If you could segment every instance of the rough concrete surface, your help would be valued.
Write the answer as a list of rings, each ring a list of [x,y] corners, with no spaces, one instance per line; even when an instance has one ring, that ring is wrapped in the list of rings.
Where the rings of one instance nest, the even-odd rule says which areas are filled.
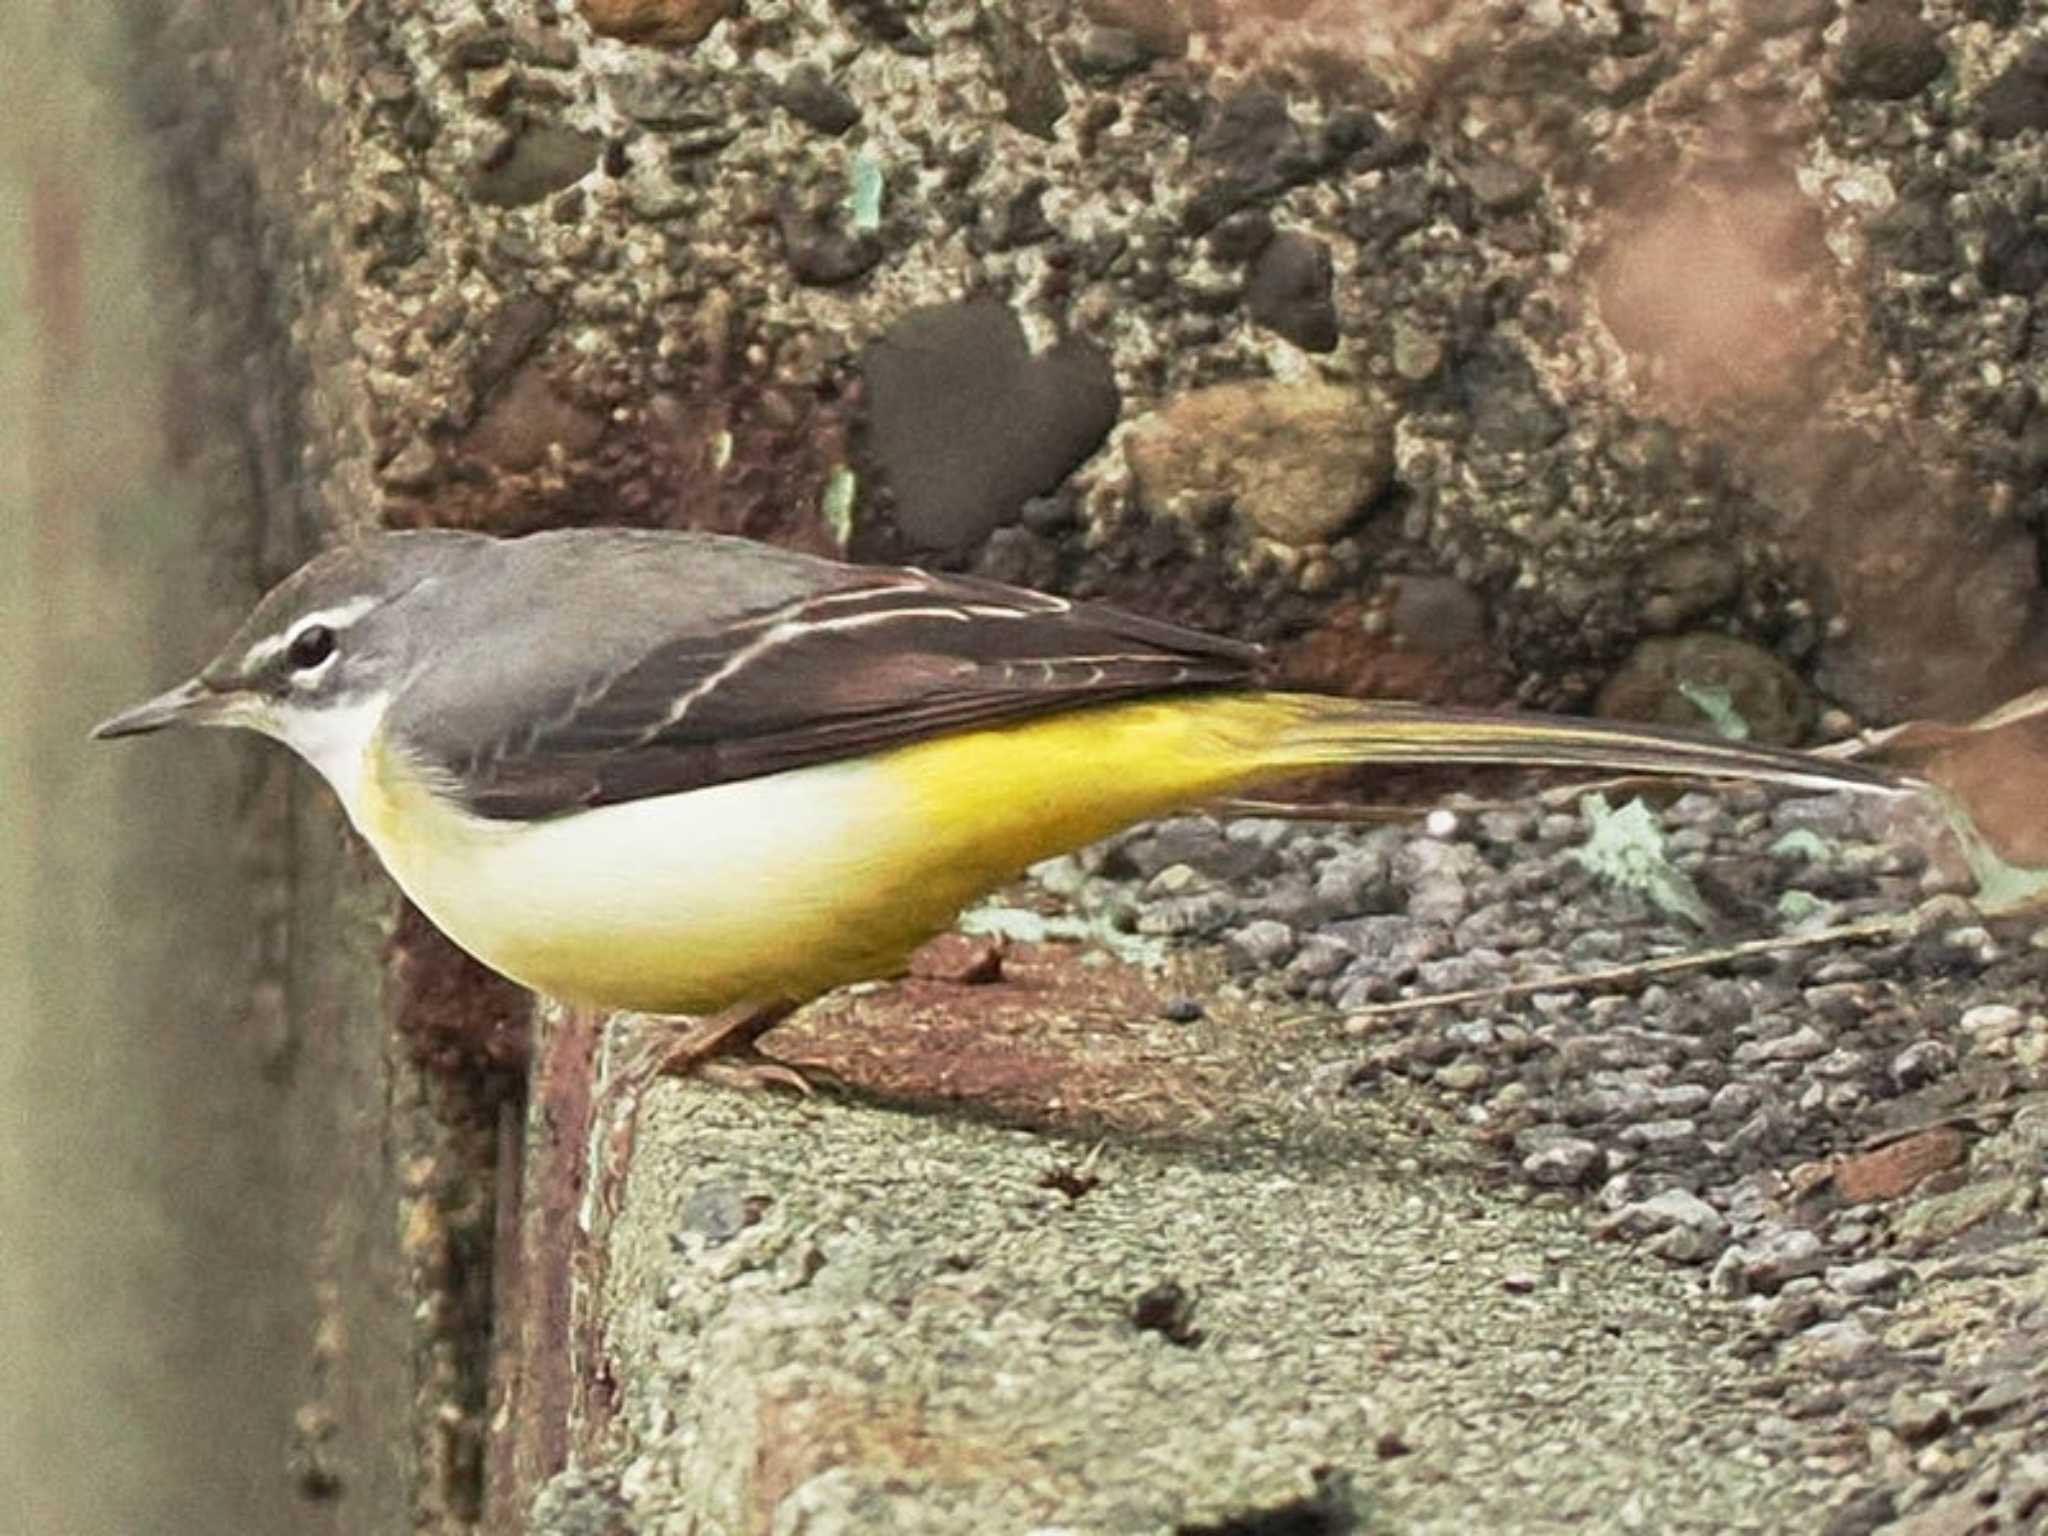
[[[1564,1203],[1482,1183],[1483,1164],[1437,1115],[1308,1089],[1298,1067],[1238,1083],[1244,1120],[1172,1140],[1110,1141],[836,1103],[796,1106],[676,1085],[646,1103],[632,1191],[613,1237],[609,1324],[624,1370],[618,1422],[632,1446],[613,1466],[639,1531],[1164,1531],[1327,1503],[1326,1531],[1348,1529],[1333,1509],[1354,1507],[1365,1531],[1790,1530],[1826,1481],[1794,1453],[1759,1443],[1729,1320],[1680,1276],[1590,1243]],[[1185,1295],[1182,1341],[1134,1322],[1141,1298],[1173,1285]],[[1082,1194],[1052,1186],[1079,1164],[1096,1182]]]
[[[1130,976],[1118,972],[1094,1019],[1057,1005],[980,1043],[986,1054],[1057,1052],[1068,1076],[1050,1083],[1027,1069],[1004,1117],[825,1098],[802,1104],[663,1083],[643,1103],[629,1191],[612,1232],[605,1314],[623,1448],[595,1482],[624,1495],[636,1531],[1287,1530],[1218,1523],[1295,1514],[1307,1529],[1426,1530],[1785,1530],[1822,1500],[1816,1469],[1756,1443],[1730,1324],[1688,1280],[1587,1242],[1571,1203],[1501,1185],[1445,1114],[1402,1092],[1362,1100],[1343,1091],[1351,1048],[1321,1019],[1226,1009],[1192,1027],[1131,1010]],[[794,1047],[801,1059],[827,1058],[861,1018],[854,1003]],[[878,994],[868,1025],[893,1031],[915,1013]],[[929,1004],[986,1020],[967,988]],[[1181,970],[1178,984],[1214,995],[1218,975]],[[560,1512],[536,1530],[578,1529]]]

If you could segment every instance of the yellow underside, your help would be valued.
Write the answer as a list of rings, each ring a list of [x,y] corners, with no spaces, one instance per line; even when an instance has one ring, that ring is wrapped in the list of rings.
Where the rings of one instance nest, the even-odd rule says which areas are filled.
[[[937,738],[862,761],[828,765],[529,823],[483,821],[449,809],[399,763],[374,751],[351,812],[403,889],[450,937],[490,966],[539,991],[570,1001],[664,1013],[703,1013],[744,1001],[807,998],[844,982],[889,974],[967,903],[1035,861],[1083,845],[1127,824],[1331,756],[1328,744],[1291,743],[1290,732],[1333,713],[1329,701],[1268,695],[1209,695],[1113,706]]]

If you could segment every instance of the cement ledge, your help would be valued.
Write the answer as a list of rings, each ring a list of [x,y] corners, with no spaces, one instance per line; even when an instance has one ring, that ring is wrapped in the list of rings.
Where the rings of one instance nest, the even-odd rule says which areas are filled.
[[[598,1308],[615,1396],[607,1457],[556,1479],[536,1503],[534,1531],[636,1533],[1338,1531],[1729,1531],[1802,1528],[1816,1520],[1832,1484],[1823,1471],[1760,1445],[1728,1319],[1688,1275],[1588,1241],[1582,1212],[1486,1179],[1470,1141],[1397,1089],[1342,1095],[1330,1069],[1357,1057],[1324,1023],[1221,1011],[1180,1038],[1229,1112],[1105,1137],[1059,1098],[1006,1124],[822,1097],[806,1104],[665,1082],[646,1094]]]

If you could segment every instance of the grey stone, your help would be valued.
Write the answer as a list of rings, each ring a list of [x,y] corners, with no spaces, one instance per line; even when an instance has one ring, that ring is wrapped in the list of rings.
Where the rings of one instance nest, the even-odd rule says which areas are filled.
[[[1508,972],[1499,952],[1475,949],[1427,962],[1417,967],[1416,982],[1424,990],[1430,992],[1456,992],[1480,989],[1497,984]]]
[[[1930,898],[1914,908],[1911,917],[1911,929],[1914,936],[1920,938],[1943,934],[1948,930],[1975,925],[1979,915],[1975,906],[1962,896],[1951,893],[1943,893]]]
[[[1702,1084],[1684,1083],[1656,1090],[1655,1103],[1658,1110],[1667,1116],[1690,1118],[1708,1109],[1713,1097],[1713,1092]]]
[[[1834,1366],[1850,1366],[1867,1359],[1880,1349],[1879,1341],[1855,1319],[1823,1319],[1803,1331],[1798,1338],[1799,1353]]]
[[[1594,1142],[1562,1136],[1523,1159],[1522,1168],[1526,1176],[1536,1184],[1553,1187],[1574,1187],[1583,1185],[1596,1176],[1604,1160],[1601,1150]]]
[[[1911,1090],[1936,1080],[1954,1071],[1956,1064],[1955,1051],[1944,1041],[1930,1039],[1916,1042],[1898,1053],[1891,1061],[1888,1072],[1895,1085],[1902,1090]]]
[[[529,128],[483,154],[470,182],[473,193],[480,201],[505,208],[535,203],[578,182],[595,167],[602,142],[597,136],[558,124],[540,124]]]
[[[1909,1444],[1917,1445],[1935,1439],[1947,1430],[1953,1422],[1952,1406],[1942,1394],[1919,1392],[1902,1387],[1891,1397],[1887,1419],[1894,1431]]]
[[[1569,420],[1542,387],[1527,357],[1506,340],[1491,335],[1452,363],[1452,376],[1458,396],[1465,402],[1471,418],[1474,437],[1481,446],[1497,452],[1533,452],[1556,442],[1568,430]]]
[[[1180,937],[1210,936],[1219,934],[1240,916],[1239,902],[1227,892],[1212,890],[1150,902],[1140,908],[1137,923],[1138,932],[1146,935]]]
[[[1810,1025],[1803,1025],[1790,1032],[1768,1040],[1746,1043],[1735,1050],[1733,1059],[1737,1065],[1808,1061],[1825,1054],[1829,1048],[1828,1038]]]
[[[881,260],[885,246],[871,233],[845,228],[836,209],[822,210],[787,204],[776,210],[776,224],[781,237],[784,257],[797,281],[808,286],[837,286],[850,283],[872,270]],[[917,472],[932,460],[943,460],[942,439],[925,444],[930,460],[920,461],[904,476],[914,488],[922,486]],[[1046,484],[1035,486],[1036,491],[1050,488]]]
[[[793,116],[819,132],[832,136],[844,134],[861,120],[860,108],[850,95],[814,64],[803,64],[792,70],[776,93],[777,102]]]
[[[1700,1148],[1701,1140],[1697,1125],[1693,1120],[1684,1118],[1669,1118],[1642,1122],[1628,1126],[1620,1135],[1621,1144],[1669,1160],[1695,1152]]]
[[[1705,1264],[1715,1259],[1725,1248],[1727,1239],[1724,1232],[1677,1224],[1650,1239],[1646,1246],[1653,1255],[1672,1263],[1691,1265]]]
[[[1325,931],[1351,948],[1358,956],[1393,969],[1412,969],[1428,961],[1451,952],[1451,934],[1443,926],[1407,916],[1390,914],[1351,919],[1328,924]]]
[[[2034,218],[2023,218],[2010,209],[1998,205],[1986,213],[1979,269],[1986,288],[1994,293],[2023,297],[2032,295],[2048,283],[2048,234]]]
[[[1066,93],[1049,48],[1023,20],[999,8],[981,11],[979,32],[989,58],[994,81],[1004,100],[1003,119],[1025,133],[1050,142],[1055,138],[1057,124],[1067,109]]]
[[[1911,1273],[1909,1266],[1894,1260],[1876,1258],[1826,1270],[1826,1280],[1830,1286],[1846,1295],[1857,1296],[1879,1295],[1897,1289]]]
[[[1979,1004],[1964,1010],[1958,1021],[1959,1027],[1964,1033],[1974,1037],[1978,1044],[2008,1037],[2018,1032],[2024,1025],[2025,1017],[2020,1009],[2008,1004]]]
[[[1297,941],[1294,929],[1285,923],[1268,918],[1259,918],[1233,931],[1227,941],[1228,948],[1246,964],[1262,969],[1273,969],[1285,963],[1295,952]]]
[[[1471,906],[1470,881],[1484,870],[1484,860],[1469,844],[1445,842],[1434,838],[1420,838],[1405,844],[1394,859],[1394,879],[1407,889],[1407,911],[1411,917],[1432,922],[1455,923]]]
[[[1434,1081],[1440,1086],[1450,1091],[1469,1094],[1485,1088],[1492,1081],[1492,1074],[1484,1064],[1471,1061],[1459,1061],[1438,1069],[1434,1075]]]
[[[1654,1112],[1654,1091],[1644,1082],[1628,1082],[1590,1087],[1564,1099],[1564,1118],[1574,1124],[1587,1124],[1636,1121]],[[1577,1046],[1583,1042],[1575,1041],[1571,1045]]]
[[[1090,26],[1083,30],[1072,52],[1072,63],[1076,73],[1084,78],[1099,80],[1112,80],[1137,71],[1149,62],[1150,54],[1136,34],[1127,28],[1114,26]]]
[[[1708,1118],[1717,1121],[1739,1120],[1753,1113],[1761,1101],[1760,1091],[1753,1085],[1742,1081],[1731,1081],[1715,1091],[1707,1109]]]
[[[1840,1082],[1861,1081],[1869,1075],[1869,1061],[1864,1052],[1838,1047],[1812,1063],[1808,1070],[1809,1078],[1822,1082]]]
[[[1333,351],[1339,339],[1338,318],[1332,295],[1332,263],[1326,242],[1289,231],[1273,238],[1254,260],[1245,289],[1246,311],[1256,323],[1277,333],[1304,350],[1317,353]]]
[[[1388,887],[1390,860],[1383,848],[1370,847],[1343,850],[1323,864],[1315,877],[1316,899],[1325,905],[1329,916],[1341,916],[1369,910],[1384,898]]]
[[[1223,98],[1193,145],[1196,157],[1214,168],[1211,177],[1192,196],[1183,214],[1183,228],[1190,234],[1201,234],[1232,213],[1256,203],[1267,202],[1291,186],[1310,179],[1318,168],[1318,156],[1293,120],[1284,97],[1274,91],[1253,85]]]
[[[1742,1273],[1749,1291],[1765,1294],[1776,1292],[1791,1280],[1820,1273],[1826,1268],[1827,1252],[1819,1237],[1807,1229],[1796,1227],[1780,1227],[1768,1231],[1744,1243],[1740,1249]]]
[[[2043,1389],[2035,1385],[2023,1371],[2002,1373],[1982,1387],[1977,1393],[1962,1404],[1958,1417],[1965,1425],[1984,1425],[2006,1416],[2015,1409],[2044,1397]]]
[[[1897,100],[1915,95],[1940,75],[1947,61],[1935,32],[1921,16],[1917,0],[1868,0],[1848,12],[1848,23],[1834,65],[1835,87],[1842,95],[1879,100]]]
[[[1016,514],[1028,498],[1046,493],[1095,450],[1117,419],[1121,401],[1109,360],[1093,343],[1073,335],[1034,357],[1015,314],[999,301],[975,300],[911,310],[860,352],[870,442],[893,491],[902,532],[919,548],[944,551],[968,550]]]
[[[2037,44],[2025,52],[1979,93],[1977,100],[1979,120],[1986,137],[1996,140],[2007,139],[2025,131],[2048,129],[2048,46]]]
[[[1657,1248],[1658,1255],[1677,1262],[1704,1263],[1716,1257],[1726,1244],[1727,1224],[1723,1216],[1699,1197],[1681,1189],[1670,1189],[1631,1203],[1600,1223],[1596,1230],[1600,1236],[1639,1240],[1658,1236],[1668,1239]]]
[[[1286,968],[1286,976],[1293,981],[1323,980],[1339,974],[1352,962],[1354,953],[1349,946],[1333,936],[1322,933],[1310,933],[1300,944]]]

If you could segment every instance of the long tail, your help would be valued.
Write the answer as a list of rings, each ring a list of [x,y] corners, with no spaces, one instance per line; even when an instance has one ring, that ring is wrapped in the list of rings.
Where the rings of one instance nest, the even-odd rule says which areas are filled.
[[[1245,744],[1275,772],[1340,765],[1461,763],[1523,765],[1756,781],[1810,789],[1899,794],[1902,786],[1877,771],[1850,762],[1646,724],[1410,705],[1311,695],[1217,695],[1218,723],[1241,710],[1238,726],[1251,734]]]
[[[1860,764],[1652,726],[1427,707],[1284,693],[1214,692],[1148,698],[931,737],[876,759],[863,770],[882,812],[865,812],[854,845],[897,871],[898,885],[876,909],[917,909],[934,928],[965,901],[1038,859],[1079,847],[1142,818],[1234,795],[1316,768],[1371,764],[1492,763],[1760,781],[1812,789],[1897,793],[1900,787]]]

